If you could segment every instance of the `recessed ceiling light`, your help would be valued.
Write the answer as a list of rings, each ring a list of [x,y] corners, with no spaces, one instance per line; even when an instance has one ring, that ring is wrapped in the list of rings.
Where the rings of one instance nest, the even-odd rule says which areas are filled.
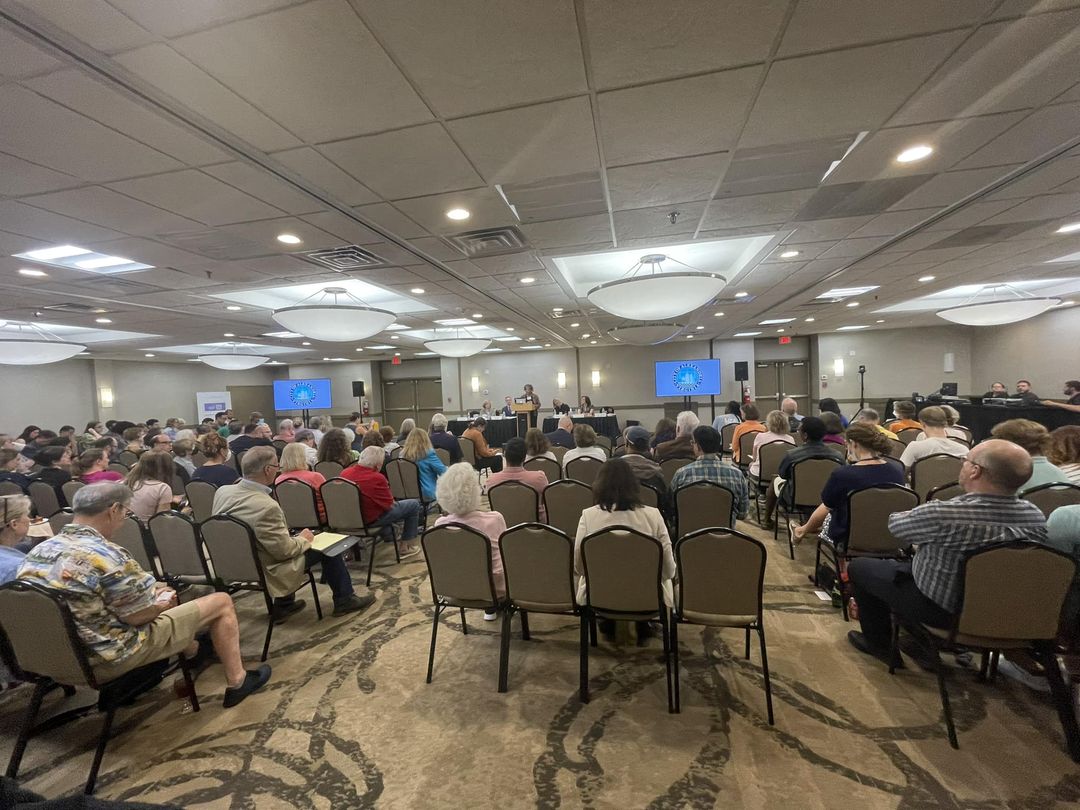
[[[827,291],[817,296],[816,299],[829,299],[836,301],[866,293],[878,289],[878,285],[846,288],[835,288]]]
[[[392,345],[373,345],[373,346],[366,347],[373,350],[387,350],[397,348]]]
[[[759,325],[770,325],[783,324],[791,322],[795,320],[794,318],[774,318],[772,319],[767,319],[760,322],[759,321]]]
[[[564,307],[554,307],[553,306],[552,311],[558,313],[564,311]]]
[[[590,343],[590,345],[596,345],[597,343],[597,341],[595,340],[591,340]]]
[[[590,337],[590,333],[583,333],[581,336],[582,339],[587,339]]]
[[[98,318],[94,321],[99,324],[110,324],[114,321],[108,318]]]
[[[471,317],[474,319],[480,319],[484,316],[480,313],[474,313]]]
[[[782,333],[786,331],[785,328],[779,328],[775,331],[778,333]]]
[[[846,306],[850,308],[857,307],[859,306],[859,302],[855,301],[857,302],[849,302]]]
[[[223,333],[223,336],[226,337],[235,337],[235,334],[233,333]]]
[[[242,307],[234,305],[228,305],[230,306],[226,306],[226,310],[235,312],[237,311],[241,311]]]
[[[52,248],[47,248],[28,252],[23,255],[27,258],[40,261],[48,261],[92,253],[87,249],[70,245],[63,245]]]
[[[302,346],[308,346],[313,345],[309,342],[305,342],[307,341],[301,343]]]
[[[762,334],[760,331],[751,331],[747,332],[739,332],[734,334],[734,337],[743,337],[756,336]]]
[[[578,322],[574,322],[570,324],[571,329],[572,328],[576,328],[580,326],[580,323]]]
[[[530,341],[535,341],[536,339],[536,337],[528,337],[527,340]]]
[[[843,326],[838,328],[837,331],[852,331],[866,329],[869,327],[865,325],[854,325],[852,326]]]
[[[918,278],[918,281],[924,283],[929,282],[935,280],[936,276],[932,275],[927,275]]]
[[[425,289],[420,287],[415,287],[410,289],[410,292],[417,295],[425,293]]]
[[[494,340],[502,342],[520,342],[521,338],[517,336],[503,336],[501,337],[494,338]]]
[[[545,342],[544,347],[550,347],[551,345],[550,343],[546,343]]]
[[[880,319],[876,320],[876,323],[883,323],[886,321],[883,319]]]
[[[400,340],[400,337],[397,335],[392,335],[391,334],[390,339],[396,340]]]
[[[145,353],[145,355],[143,356],[150,358],[155,357],[155,354],[151,353]]]
[[[358,352],[363,352],[364,350],[364,348],[362,347],[358,347],[354,350]]]
[[[276,332],[262,333],[262,337],[279,338],[298,338],[304,336],[299,333],[288,331],[274,331]]]
[[[750,294],[749,293],[744,291],[740,291],[740,292],[735,293],[735,298],[741,298],[746,297]]]
[[[1080,222],[1075,222],[1064,225],[1057,229],[1056,233],[1071,233],[1075,232],[1080,231]]]
[[[513,332],[515,331],[515,327],[507,327],[506,330],[508,332]]]
[[[789,250],[781,253],[780,256],[782,258],[793,258],[800,255],[800,251],[796,250]]]
[[[394,356],[399,357],[401,356],[401,354],[400,352],[396,352],[395,351]]]
[[[806,322],[810,323],[815,322],[816,319],[813,317],[808,317],[804,319],[804,322]]]
[[[725,313],[721,312],[716,312],[715,314],[714,312],[714,317],[723,317]]]
[[[452,208],[446,212],[447,218],[457,221],[468,219],[471,215],[467,209],[461,208]]]
[[[920,144],[904,150],[896,156],[896,162],[905,163],[915,162],[924,159],[933,153],[934,149],[930,145]]]
[[[282,233],[276,236],[278,241],[284,244],[293,245],[302,244],[302,238],[290,233]]]
[[[698,325],[700,326],[696,326],[696,331],[699,331],[704,330],[705,327],[702,325]]]
[[[14,258],[30,260],[59,267],[90,272],[100,275],[111,275],[153,268],[153,266],[122,257],[113,256],[72,245],[62,245],[56,247],[39,249],[23,253],[13,254]]]
[[[692,335],[687,335],[686,334],[685,339],[693,339],[694,336]]]
[[[22,276],[33,277],[43,277],[48,276],[46,272],[40,270],[29,268],[22,268],[18,271]]]
[[[435,323],[444,326],[464,326],[473,324],[475,322],[468,318],[452,318],[446,319],[436,320]]]
[[[541,349],[542,347],[538,345],[530,345],[521,347],[523,349]]]
[[[520,279],[521,284],[529,284],[534,283],[536,278],[529,276]]]
[[[98,269],[132,264],[132,261],[126,258],[113,256],[102,256],[97,258],[75,261],[74,265],[80,269]]]

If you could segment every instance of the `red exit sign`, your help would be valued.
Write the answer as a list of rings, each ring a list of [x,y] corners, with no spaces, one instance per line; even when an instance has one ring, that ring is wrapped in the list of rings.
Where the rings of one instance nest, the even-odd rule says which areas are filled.
[[[783,345],[790,344],[792,339],[791,336],[782,336],[778,338],[778,344]]]
[[[394,356],[391,361],[392,365],[399,365],[401,364],[401,360],[400,356]]]

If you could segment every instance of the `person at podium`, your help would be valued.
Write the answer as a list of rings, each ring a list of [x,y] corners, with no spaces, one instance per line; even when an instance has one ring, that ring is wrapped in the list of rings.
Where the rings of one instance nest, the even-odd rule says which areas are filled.
[[[535,408],[532,412],[528,414],[528,427],[536,427],[539,409],[541,405],[541,399],[535,392],[532,384],[525,384],[524,387],[523,397],[528,399]]]
[[[990,390],[983,394],[983,398],[1008,398],[1009,394],[1008,393],[1007,388],[1003,382],[993,382]]]
[[[1042,404],[1048,406],[1078,413],[1080,413],[1080,381],[1076,380],[1069,380],[1064,383],[1064,390],[1063,394],[1067,400],[1063,402],[1048,400],[1042,400]]]

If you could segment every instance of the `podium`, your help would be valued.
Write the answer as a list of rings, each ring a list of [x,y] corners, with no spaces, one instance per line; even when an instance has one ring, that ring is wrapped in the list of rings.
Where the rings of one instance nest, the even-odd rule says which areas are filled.
[[[523,438],[526,432],[531,426],[535,426],[535,415],[538,409],[529,398],[515,398],[511,405],[511,410],[515,414],[517,421],[517,436]]]

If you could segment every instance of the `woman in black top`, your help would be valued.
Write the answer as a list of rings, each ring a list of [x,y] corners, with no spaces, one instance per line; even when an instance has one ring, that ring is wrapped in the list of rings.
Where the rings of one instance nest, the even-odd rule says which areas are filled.
[[[31,481],[42,481],[53,486],[61,507],[69,506],[62,490],[62,485],[72,479],[69,470],[71,459],[71,453],[69,447],[47,446],[37,453],[35,461],[43,468],[31,477]]]
[[[582,395],[579,402],[581,415],[592,415],[593,411],[593,406],[590,398],[586,395]]]
[[[191,476],[191,481],[204,481],[218,487],[235,483],[239,480],[239,476],[234,466],[226,461],[229,451],[227,441],[217,433],[208,433],[201,440],[202,451],[206,458],[205,463],[196,469]]]

